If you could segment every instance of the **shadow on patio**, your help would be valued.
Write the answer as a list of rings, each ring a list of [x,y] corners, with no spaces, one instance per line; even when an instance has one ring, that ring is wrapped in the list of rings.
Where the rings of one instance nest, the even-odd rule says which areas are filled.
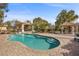
[[[76,41],[72,40],[71,41],[69,44],[65,45],[62,47],[60,48],[68,50],[70,52],[64,52],[63,55],[66,56],[79,56],[79,42],[74,42]]]

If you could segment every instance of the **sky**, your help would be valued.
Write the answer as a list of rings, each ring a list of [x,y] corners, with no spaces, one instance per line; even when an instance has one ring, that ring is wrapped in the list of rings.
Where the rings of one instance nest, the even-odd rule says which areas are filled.
[[[75,3],[12,3],[8,4],[8,6],[9,12],[5,14],[7,14],[7,18],[6,16],[5,21],[11,20],[15,20],[15,19],[19,20],[23,22],[27,20],[33,21],[32,20],[36,17],[41,17],[43,19],[47,20],[49,23],[54,24],[56,20],[56,16],[62,11],[60,10],[66,9],[67,10],[71,10],[71,9],[75,11],[75,14],[79,15],[79,4]],[[76,21],[79,22],[79,20]]]

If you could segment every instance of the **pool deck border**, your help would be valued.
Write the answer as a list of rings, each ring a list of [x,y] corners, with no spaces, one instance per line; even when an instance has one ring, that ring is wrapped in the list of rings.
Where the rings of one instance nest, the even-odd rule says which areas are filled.
[[[60,56],[61,55],[62,56],[63,54],[62,53],[64,53],[64,52],[69,52],[68,50],[60,48],[63,46],[69,43],[70,43],[70,40],[73,40],[73,37],[72,37],[73,35],[71,35],[69,36],[69,35],[67,36],[67,35],[62,35],[62,34],[35,33],[40,35],[45,35],[45,36],[54,37],[60,41],[61,44],[58,47],[49,50],[46,50],[47,51],[33,50],[34,49],[28,48],[28,47],[24,46],[24,44],[21,43],[19,44],[20,48],[16,48],[17,45],[18,45],[18,44],[16,44],[15,42],[11,42],[11,41],[6,40],[7,37],[8,37],[8,35],[10,35],[10,34],[7,35],[7,34],[1,34],[3,36],[3,39],[0,41],[0,44],[4,44],[4,45],[2,45],[1,50],[0,50],[0,55],[13,55],[13,56],[15,55],[18,56],[18,55],[21,55],[21,56],[46,56],[47,55],[47,56]],[[6,42],[4,43],[4,41]],[[7,51],[6,53],[5,51]],[[23,51],[25,51],[24,53]],[[10,44],[8,45],[8,44]],[[12,49],[10,50],[10,49]],[[1,36],[0,36],[1,37]],[[4,40],[5,39],[5,40]],[[66,41],[65,40],[66,40]],[[13,47],[14,46],[14,47]],[[8,50],[9,50],[9,51]],[[13,51],[14,51],[14,52]],[[12,53],[13,52],[13,53]]]

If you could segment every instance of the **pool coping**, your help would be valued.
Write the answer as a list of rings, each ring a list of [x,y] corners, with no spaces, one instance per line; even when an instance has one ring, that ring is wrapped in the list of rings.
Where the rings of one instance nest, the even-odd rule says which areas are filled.
[[[48,50],[37,50],[37,49],[34,50],[34,49],[31,48],[18,41],[11,41],[11,40],[7,40],[11,42],[14,42],[16,45],[17,43],[23,46],[24,48],[27,48],[33,51],[36,51],[36,52],[48,52],[58,48],[60,47],[60,44],[62,43],[60,42],[61,41],[53,37],[50,36],[46,36],[46,35],[40,35],[40,34],[36,34],[36,35],[45,36],[45,37],[50,37],[50,38],[53,38],[57,40],[61,43],[57,46],[58,47],[52,48],[52,49],[48,49]],[[7,39],[9,39],[9,36],[13,34],[8,35]],[[24,34],[27,34],[27,33],[24,33]],[[23,34],[23,33],[22,33]]]

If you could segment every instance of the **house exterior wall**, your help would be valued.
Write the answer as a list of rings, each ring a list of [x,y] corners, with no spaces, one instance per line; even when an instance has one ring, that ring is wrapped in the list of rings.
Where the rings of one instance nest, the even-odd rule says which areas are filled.
[[[63,27],[62,31],[63,30],[65,30],[61,32],[63,33],[72,34],[79,33],[79,25],[76,24],[72,26],[71,25],[67,26],[66,25],[61,27]],[[72,27],[70,29],[66,27]],[[71,30],[70,31],[70,32],[67,31]]]
[[[0,31],[1,30],[7,31],[7,27],[0,27]]]

